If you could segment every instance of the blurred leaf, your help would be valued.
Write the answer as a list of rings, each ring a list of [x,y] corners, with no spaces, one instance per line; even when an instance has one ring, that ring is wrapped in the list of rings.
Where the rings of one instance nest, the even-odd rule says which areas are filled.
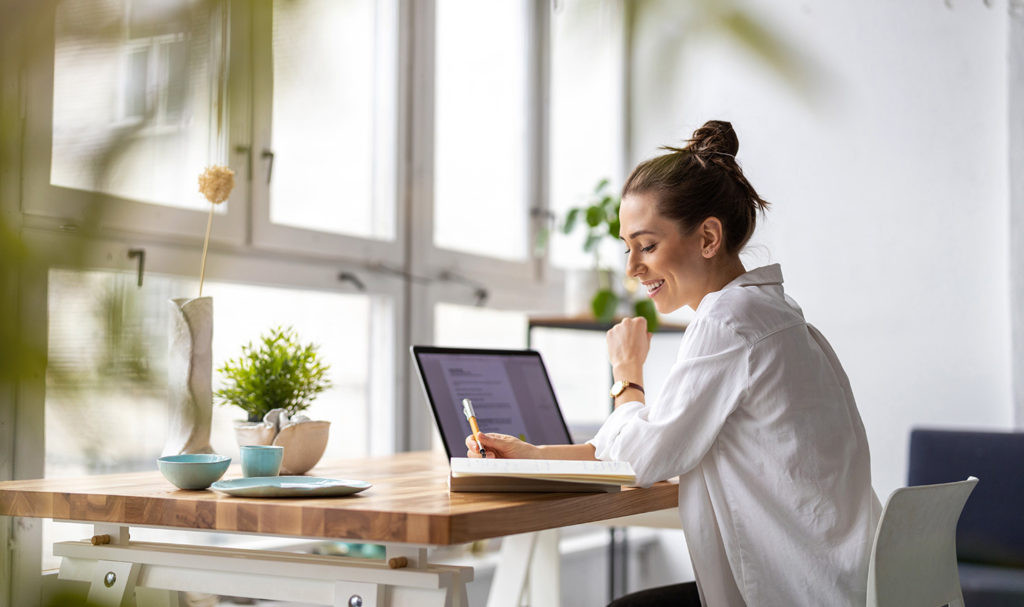
[[[590,232],[587,236],[582,249],[586,252],[593,252],[599,244],[603,238],[601,233],[596,233]]]
[[[610,182],[608,178],[604,178],[599,181],[596,186],[594,190],[594,194],[599,194],[602,190],[608,186]]]
[[[783,38],[777,36],[770,30],[762,25],[750,15],[733,6],[733,9],[721,15],[718,21],[720,27],[741,45],[746,47],[753,55],[763,61],[775,72],[801,93],[809,94],[814,80],[811,76],[813,69],[804,63],[808,60],[787,45]]]
[[[617,217],[608,223],[608,233],[612,238],[618,239],[620,234],[620,223]]]
[[[573,208],[568,211],[562,230],[565,235],[571,233],[575,226],[581,209],[579,208]]]
[[[534,254],[537,258],[543,255],[547,248],[550,237],[550,230],[546,227],[542,227],[537,232],[534,244]]]
[[[617,295],[609,289],[600,289],[594,296],[591,301],[591,306],[594,316],[601,321],[608,322],[614,319],[619,300]]]
[[[604,219],[604,212],[601,206],[595,205],[586,208],[586,222],[591,227],[596,227],[600,225]]]
[[[635,316],[646,318],[648,331],[653,332],[657,331],[660,324],[660,320],[655,306],[652,300],[648,299],[642,299],[635,302],[634,306]]]

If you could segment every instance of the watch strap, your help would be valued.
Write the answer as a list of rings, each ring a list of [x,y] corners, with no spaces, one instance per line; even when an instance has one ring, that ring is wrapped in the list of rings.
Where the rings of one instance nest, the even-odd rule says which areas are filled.
[[[644,394],[644,388],[639,384],[624,380],[619,380],[613,384],[611,394],[613,398],[617,397],[623,393],[626,390],[630,388],[637,390],[642,394]]]

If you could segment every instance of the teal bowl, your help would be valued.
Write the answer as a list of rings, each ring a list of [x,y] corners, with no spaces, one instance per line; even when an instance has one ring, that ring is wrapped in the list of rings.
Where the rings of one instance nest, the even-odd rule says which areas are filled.
[[[185,454],[159,457],[157,461],[159,469],[165,478],[180,489],[191,490],[198,490],[205,489],[224,475],[231,461],[230,457],[214,454]]]

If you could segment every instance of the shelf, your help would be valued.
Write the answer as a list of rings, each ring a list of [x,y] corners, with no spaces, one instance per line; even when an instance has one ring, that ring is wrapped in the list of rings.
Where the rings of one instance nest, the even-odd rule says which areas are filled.
[[[591,331],[607,331],[623,318],[617,318],[609,322],[604,322],[592,317],[528,317],[528,329],[539,328],[552,328]],[[655,333],[682,333],[686,330],[684,325],[661,322]]]

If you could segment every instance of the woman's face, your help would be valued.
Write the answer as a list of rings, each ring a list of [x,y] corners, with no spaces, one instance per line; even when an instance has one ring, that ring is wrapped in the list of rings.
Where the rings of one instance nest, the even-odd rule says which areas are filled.
[[[627,250],[626,274],[638,279],[660,313],[670,313],[686,304],[695,310],[707,291],[709,268],[706,260],[702,255],[702,230],[691,230],[690,234],[684,235],[678,223],[659,214],[657,210],[656,197],[650,192],[628,194],[622,199],[619,213],[620,225],[620,238],[625,242]]]

